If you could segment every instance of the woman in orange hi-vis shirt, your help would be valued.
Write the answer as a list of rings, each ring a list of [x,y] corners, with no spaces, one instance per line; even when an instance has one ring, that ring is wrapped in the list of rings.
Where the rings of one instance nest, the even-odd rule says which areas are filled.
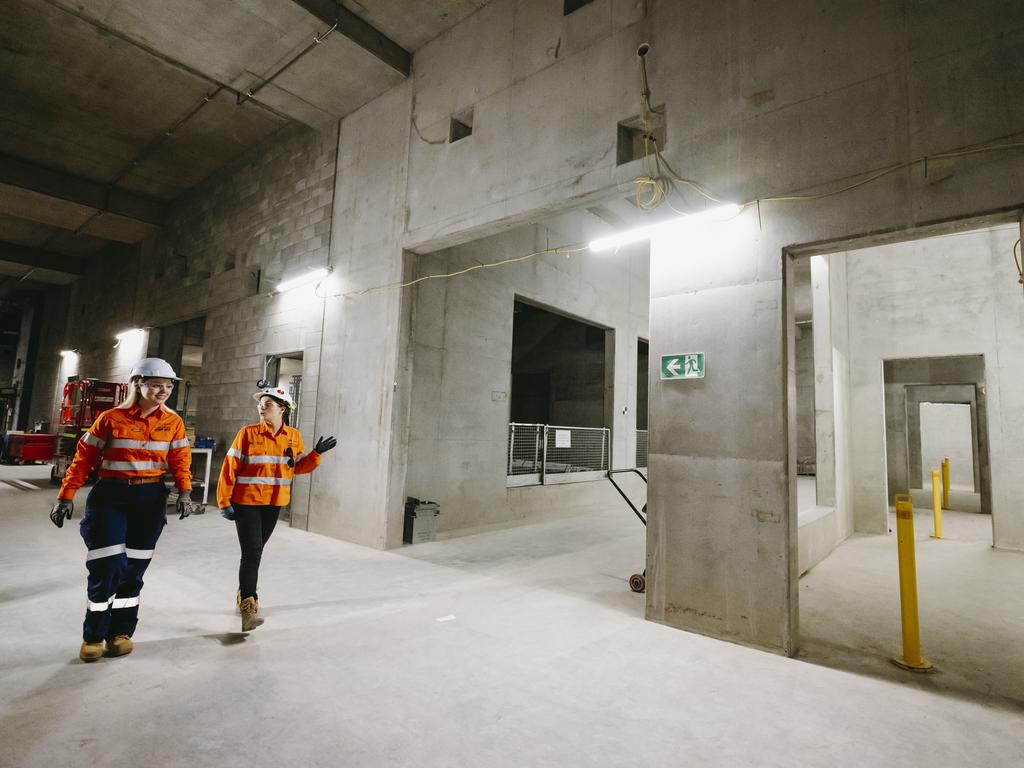
[[[241,614],[243,631],[250,631],[264,622],[259,612],[257,589],[258,573],[263,549],[276,525],[281,507],[289,504],[293,475],[311,472],[319,466],[321,455],[335,447],[337,441],[332,437],[320,437],[311,453],[306,454],[302,438],[298,430],[288,425],[288,414],[296,405],[283,388],[267,387],[254,394],[260,419],[260,423],[243,427],[235,437],[222,465],[217,488],[218,505],[224,517],[235,522],[241,553],[239,571],[239,588],[236,594],[236,606]]]
[[[122,656],[132,651],[143,578],[165,523],[168,491],[163,484],[164,471],[169,468],[179,491],[177,509],[182,519],[191,513],[191,453],[182,418],[164,405],[178,378],[168,362],[158,358],[144,358],[131,370],[129,395],[123,403],[100,414],[79,442],[76,453],[66,473],[50,518],[59,527],[72,516],[74,495],[99,464],[99,479],[89,494],[80,530],[88,550],[86,561],[88,603],[79,658],[89,663],[103,656]]]

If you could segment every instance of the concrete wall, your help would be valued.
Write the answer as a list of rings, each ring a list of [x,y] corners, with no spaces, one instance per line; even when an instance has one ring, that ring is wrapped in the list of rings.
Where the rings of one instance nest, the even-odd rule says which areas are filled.
[[[407,494],[441,503],[440,530],[455,530],[517,519],[552,506],[554,498],[563,509],[576,509],[613,498],[614,492],[606,481],[547,488],[506,488],[509,403],[513,342],[513,304],[518,297],[613,330],[615,349],[608,361],[614,382],[612,457],[614,467],[632,467],[634,462],[637,338],[646,336],[649,282],[646,245],[600,256],[547,254],[507,267],[474,271],[457,279],[424,281],[415,288],[412,322],[412,394]],[[559,244],[584,240],[588,236],[574,219],[558,219],[416,258],[417,276],[446,273]]]
[[[817,508],[809,515],[800,514],[798,536],[800,574],[804,573],[826,557],[853,532],[850,474],[849,372],[848,363],[849,347],[845,258],[839,255],[810,257],[814,321],[813,325],[815,413],[817,472],[815,479]]]
[[[944,457],[950,460],[950,485],[972,491],[976,490],[974,480],[974,439],[970,404],[950,404],[925,402],[920,405],[922,456],[922,482],[926,488],[931,481],[931,469],[940,468]]]
[[[854,448],[855,504],[858,530],[885,530],[888,501],[886,497],[885,420],[883,413],[882,360],[890,359],[983,354],[985,399],[988,416],[986,423],[995,547],[1024,549],[1024,477],[1020,471],[1024,455],[1024,390],[1018,385],[1024,373],[1024,339],[1019,332],[1024,315],[1024,301],[1012,270],[1007,268],[1008,255],[1020,231],[1015,225],[862,250],[848,254],[854,422],[857,426]]]
[[[796,416],[797,440],[797,459],[800,464],[813,467],[815,460],[815,400],[814,349],[813,326],[809,324],[797,325],[795,350],[796,358],[796,392],[797,412]]]
[[[886,446],[888,473],[888,499],[896,493],[906,493],[912,488],[931,489],[930,471],[939,465],[922,463],[922,407],[926,404],[948,403],[953,404],[966,404],[969,413],[967,445],[971,450],[967,467],[971,469],[970,488],[980,492],[981,484],[980,448],[981,444],[978,419],[977,387],[973,384],[949,384],[941,385],[911,384],[891,381],[891,363],[887,363],[885,377]],[[963,365],[964,370],[970,370],[974,365]],[[983,368],[979,384],[983,384]]]
[[[962,508],[991,514],[991,467],[989,459],[989,421],[985,379],[985,358],[980,355],[888,360],[882,365],[886,392],[886,445],[889,473],[889,499],[897,492],[925,488],[920,495],[929,505],[931,485],[921,481],[924,474],[921,456],[921,437],[920,420],[921,404],[927,402],[970,403],[973,413],[972,424],[975,435],[975,486],[978,490],[977,498],[968,498],[962,493],[957,496]]]
[[[910,386],[906,387],[907,432],[910,445],[908,467],[910,474],[911,487],[930,489],[930,469],[939,465],[926,465],[923,456],[924,442],[921,431],[922,408],[926,403],[933,404],[949,403],[966,404],[969,409],[967,447],[973,451],[969,454],[968,466],[973,469],[973,477],[968,483],[972,489],[979,492],[984,489],[986,494],[990,493],[986,478],[990,477],[987,430],[988,426],[987,410],[985,403],[983,370],[976,385]],[[983,393],[979,398],[979,386]]]

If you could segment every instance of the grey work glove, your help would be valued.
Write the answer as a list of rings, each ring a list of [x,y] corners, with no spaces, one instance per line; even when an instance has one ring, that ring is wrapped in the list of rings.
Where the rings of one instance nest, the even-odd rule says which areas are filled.
[[[337,446],[337,440],[332,436],[328,437],[320,437],[317,442],[314,448],[314,451],[321,455]]]
[[[235,512],[232,506],[230,505],[220,510],[222,517],[232,522],[235,518]]]
[[[58,499],[57,503],[53,507],[50,513],[50,519],[58,528],[62,528],[65,519],[71,520],[74,507],[73,502],[69,500]]]
[[[182,520],[191,515],[193,510],[193,506],[188,491],[180,491],[177,502],[176,510],[179,514],[179,520]]]

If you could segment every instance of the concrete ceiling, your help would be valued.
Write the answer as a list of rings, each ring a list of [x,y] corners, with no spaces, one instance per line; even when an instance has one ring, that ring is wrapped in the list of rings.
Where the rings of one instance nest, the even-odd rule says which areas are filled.
[[[88,257],[110,242],[139,242],[159,229],[166,206],[291,121],[323,129],[407,78],[413,52],[484,5],[486,0],[228,0],[5,0],[0,3],[0,216],[0,274],[27,286],[65,282],[75,276],[52,268]]]

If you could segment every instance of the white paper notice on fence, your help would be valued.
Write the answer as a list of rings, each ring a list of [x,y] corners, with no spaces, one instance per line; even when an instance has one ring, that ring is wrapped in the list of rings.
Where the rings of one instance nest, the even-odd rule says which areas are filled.
[[[555,429],[555,448],[571,448],[571,430],[561,430]]]

